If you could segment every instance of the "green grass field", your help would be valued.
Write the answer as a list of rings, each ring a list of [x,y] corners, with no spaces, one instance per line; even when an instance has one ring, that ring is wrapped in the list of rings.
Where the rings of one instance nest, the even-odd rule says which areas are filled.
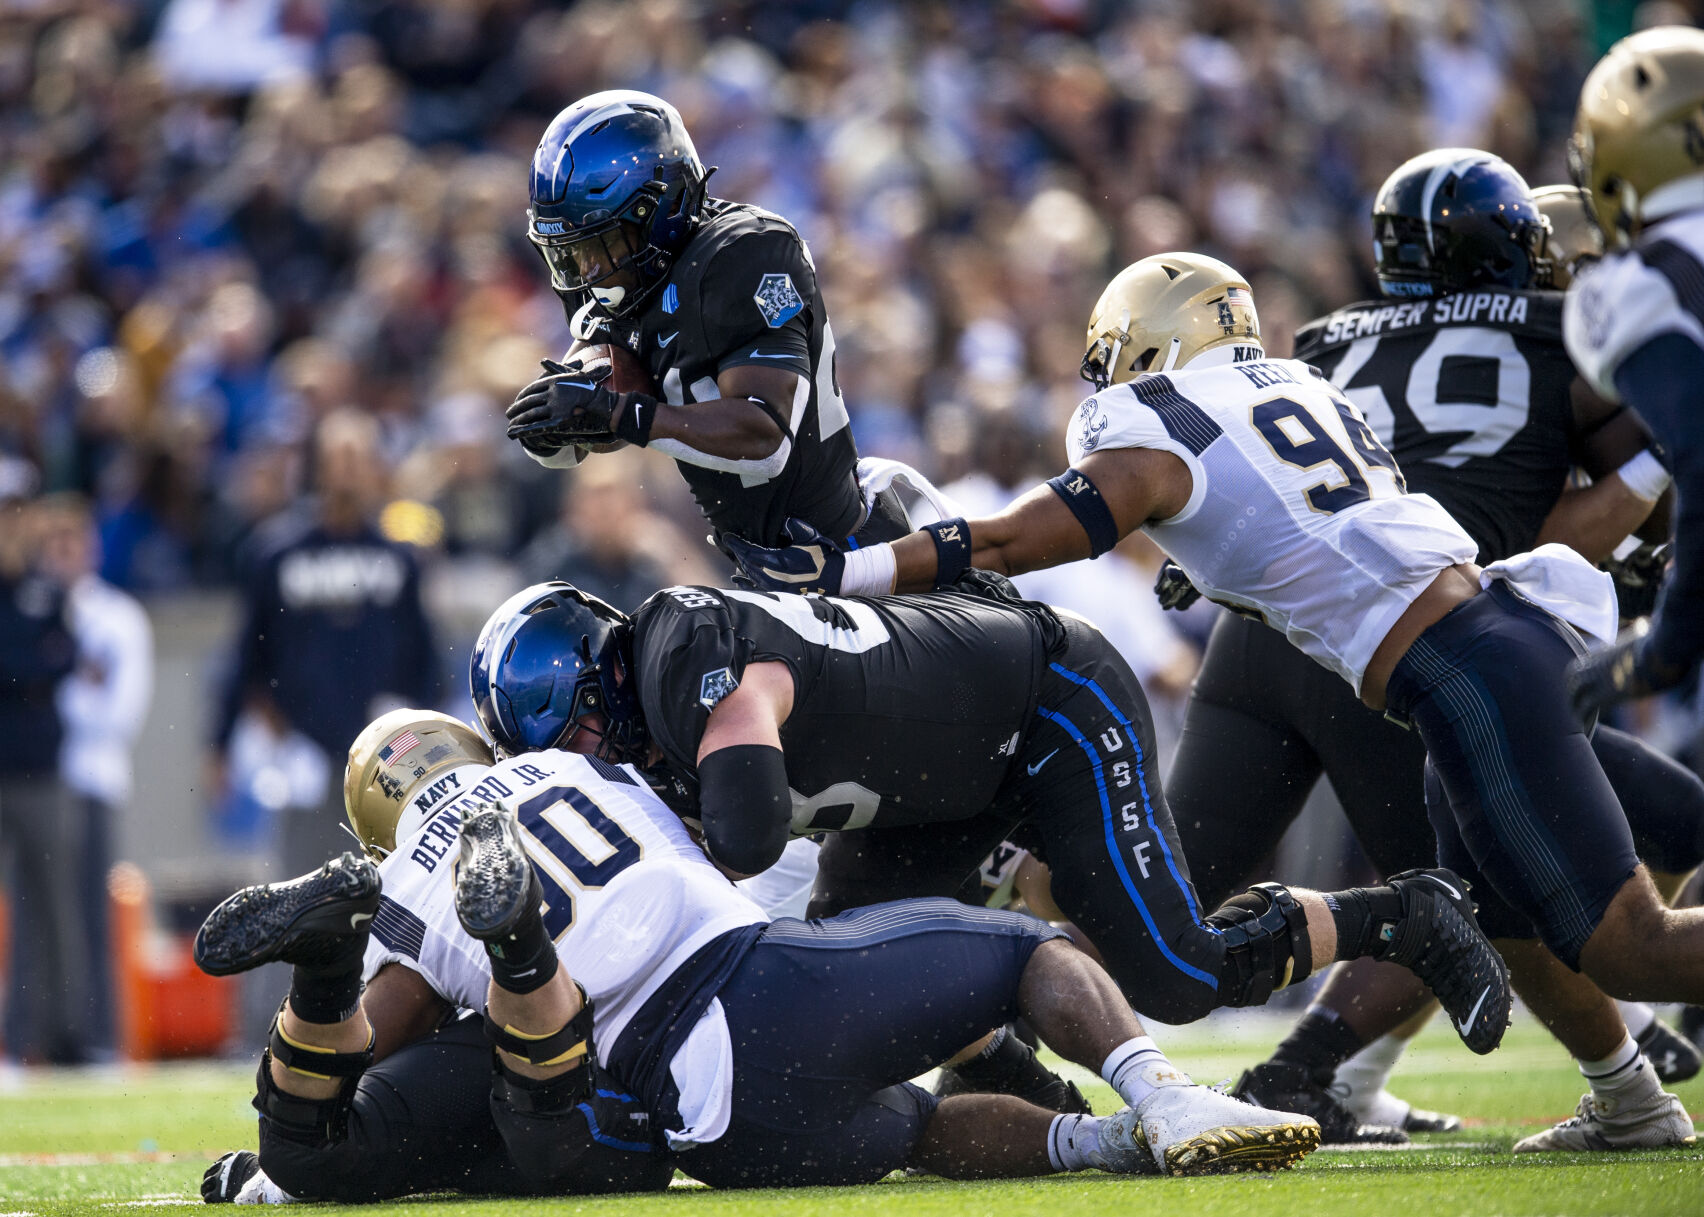
[[[1358,1153],[1320,1152],[1292,1173],[1195,1180],[1130,1179],[1093,1173],[1022,1182],[954,1183],[932,1179],[898,1179],[867,1188],[715,1193],[692,1186],[638,1199],[485,1200],[438,1196],[348,1210],[374,1214],[614,1215],[644,1217],[693,1211],[724,1217],[896,1215],[902,1217],[1137,1215],[1144,1217],[1493,1217],[1672,1217],[1704,1217],[1704,1143],[1692,1149],[1605,1156],[1511,1156],[1512,1141],[1569,1114],[1582,1090],[1577,1073],[1528,1018],[1521,1017],[1498,1055],[1473,1058],[1438,1019],[1404,1060],[1395,1090],[1419,1105],[1460,1112],[1470,1123],[1460,1134],[1430,1138],[1420,1150]],[[252,1067],[186,1065],[134,1069],[105,1076],[51,1072],[23,1077],[0,1092],[0,1217],[65,1215],[176,1208],[197,1201],[201,1170],[219,1151],[253,1143]],[[1216,1081],[1265,1053],[1284,1023],[1265,1015],[1163,1032],[1162,1044],[1200,1080]],[[1078,1080],[1103,1114],[1117,1106],[1108,1087],[1078,1074]],[[1704,1114],[1703,1077],[1675,1088],[1695,1114]]]

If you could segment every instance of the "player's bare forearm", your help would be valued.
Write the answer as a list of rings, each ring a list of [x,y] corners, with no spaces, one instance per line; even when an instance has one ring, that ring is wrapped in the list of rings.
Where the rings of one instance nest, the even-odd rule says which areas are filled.
[[[1089,540],[1081,525],[1055,493],[1044,485],[1021,497],[998,514],[969,521],[972,567],[1012,576],[1092,556]],[[930,535],[916,532],[893,543],[896,567],[895,592],[926,591],[933,587],[937,572],[936,550]]]
[[[1536,544],[1558,542],[1572,547],[1589,561],[1596,563],[1606,560],[1626,537],[1641,527],[1652,512],[1653,504],[1634,493],[1613,473],[1587,487],[1565,491],[1555,504],[1541,527]]]
[[[1030,491],[996,515],[969,521],[972,566],[1009,576],[1091,557],[1094,553],[1087,531],[1057,491],[1045,484]],[[1122,538],[1150,519],[1166,519],[1182,510],[1189,500],[1193,483],[1187,466],[1172,453],[1153,449],[1129,448],[1094,452],[1075,467],[1093,482],[1112,517],[1117,535]],[[924,591],[934,586],[937,570],[935,544],[928,534],[917,533],[892,543],[896,565],[895,592]]]
[[[694,452],[735,461],[760,460],[773,454],[783,441],[784,435],[772,417],[749,398],[723,398],[681,405],[659,404],[656,418],[651,430],[650,443],[654,446],[660,441],[675,441]],[[693,464],[689,456],[670,452],[678,458]]]

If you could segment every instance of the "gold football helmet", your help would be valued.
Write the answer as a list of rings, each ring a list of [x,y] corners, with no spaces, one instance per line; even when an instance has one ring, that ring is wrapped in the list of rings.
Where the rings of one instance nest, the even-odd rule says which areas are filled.
[[[379,860],[395,848],[398,821],[415,793],[447,769],[474,764],[488,766],[495,763],[491,747],[463,721],[436,711],[402,708],[388,712],[369,724],[350,747],[344,782],[345,810],[355,833],[369,855]]]
[[[1600,258],[1605,250],[1602,235],[1588,211],[1584,191],[1573,185],[1554,185],[1534,189],[1532,194],[1540,212],[1549,223],[1549,231],[1539,258],[1537,286],[1565,291],[1581,264]]]
[[[1231,343],[1259,345],[1259,323],[1248,282],[1229,265],[1201,254],[1178,252],[1149,256],[1123,269],[1108,285],[1091,313],[1081,374],[1099,389],[1131,380],[1146,372],[1164,372],[1179,368],[1204,351]]]
[[[1610,249],[1627,246],[1645,223],[1680,210],[1704,206],[1704,30],[1669,25],[1645,30],[1618,41],[1593,68],[1583,85],[1568,156],[1575,181],[1587,194],[1592,215]]]

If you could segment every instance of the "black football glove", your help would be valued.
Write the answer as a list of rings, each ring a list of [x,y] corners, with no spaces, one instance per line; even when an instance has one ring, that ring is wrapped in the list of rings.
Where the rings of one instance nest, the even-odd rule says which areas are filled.
[[[735,579],[742,578],[758,590],[778,592],[838,594],[841,588],[845,563],[844,556],[835,544],[803,519],[789,518],[783,528],[789,544],[778,548],[760,546],[732,533],[721,534],[722,548],[734,558],[740,569]]]
[[[258,1156],[252,1151],[242,1150],[225,1153],[205,1171],[201,1185],[201,1192],[204,1202],[209,1204],[234,1203],[239,1192],[259,1170]]]
[[[647,445],[659,402],[642,392],[616,393],[607,388],[608,367],[593,370],[571,367],[542,377],[523,388],[505,414],[510,423],[506,434],[536,452],[550,453],[570,443],[584,445],[622,440],[641,446]]]
[[[1602,566],[1613,577],[1618,603],[1619,616],[1625,620],[1648,616],[1653,612],[1666,575],[1672,546],[1666,543],[1661,545],[1642,545],[1622,560],[1609,559]]]
[[[1588,722],[1605,707],[1665,690],[1678,684],[1685,673],[1660,664],[1652,657],[1648,644],[1649,624],[1641,619],[1630,637],[1612,646],[1574,660],[1567,671],[1567,685],[1572,706],[1582,721]]]
[[[1154,590],[1162,609],[1183,611],[1187,609],[1200,598],[1201,592],[1193,585],[1184,569],[1168,558],[1160,566],[1154,586]]]

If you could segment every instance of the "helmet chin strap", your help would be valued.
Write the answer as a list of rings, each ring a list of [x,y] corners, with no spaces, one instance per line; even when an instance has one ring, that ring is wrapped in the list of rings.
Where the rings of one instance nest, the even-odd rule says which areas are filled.
[[[1169,372],[1175,368],[1182,344],[1180,337],[1174,336],[1170,341],[1164,362],[1156,371],[1160,373]]]
[[[586,301],[575,313],[570,322],[570,331],[577,340],[589,342],[593,335],[592,314],[594,310],[600,307],[600,302],[594,298]]]

